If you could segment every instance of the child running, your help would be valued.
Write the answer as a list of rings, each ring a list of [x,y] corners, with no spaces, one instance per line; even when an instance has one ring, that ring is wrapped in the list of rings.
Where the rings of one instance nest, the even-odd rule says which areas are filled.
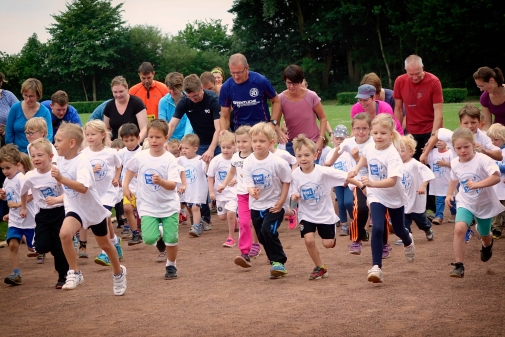
[[[493,186],[501,204],[505,206],[505,126],[499,123],[495,123],[488,129],[487,134],[491,139],[493,144],[501,149],[502,153],[504,156],[504,160],[496,162],[500,170],[501,175],[499,183]],[[502,212],[493,218],[492,229],[493,238],[497,241],[501,237],[505,227],[505,212]]]
[[[121,174],[119,180],[120,183],[118,187],[118,194],[114,207],[116,214],[117,228],[123,228],[124,230],[125,224],[124,218],[123,195],[121,183],[123,177]],[[110,148],[118,151],[125,147],[124,144],[120,138],[118,138],[110,142]]]
[[[475,218],[477,223],[477,229],[482,239],[482,248],[480,252],[481,261],[486,262],[492,257],[493,237],[491,232],[492,218],[505,211],[505,207],[501,203],[492,187],[500,182],[500,172],[498,167],[492,159],[481,153],[475,153],[476,147],[472,131],[465,128],[457,128],[452,135],[452,144],[457,157],[451,161],[451,178],[445,204],[449,207],[454,199],[453,194],[459,182],[459,192],[456,196],[457,211],[453,246],[456,262],[452,264],[454,268],[450,273],[450,277],[464,278],[465,271],[464,260],[466,247],[465,242],[465,234]]]
[[[287,273],[285,266],[287,259],[280,241],[278,229],[282,222],[291,180],[291,171],[289,165],[284,161],[270,152],[269,148],[275,140],[275,132],[270,123],[261,122],[251,128],[250,132],[254,153],[243,162],[243,179],[251,198],[250,203],[252,221],[260,242],[264,248],[271,264],[270,273],[270,278],[274,279],[284,277]]]
[[[93,170],[91,164],[84,154],[79,152],[83,139],[83,133],[79,125],[63,122],[55,135],[55,146],[58,152],[58,158],[57,167],[53,166],[51,173],[52,177],[64,187],[64,204],[66,213],[60,233],[61,243],[70,269],[67,273],[66,282],[62,287],[64,291],[74,289],[84,281],[82,273],[78,269],[76,252],[73,243],[73,237],[80,228],[91,228],[97,242],[107,255],[113,268],[113,289],[114,295],[123,295],[126,290],[126,268],[120,264],[117,251],[107,236],[108,232],[107,219],[111,213],[104,207],[96,190]]]
[[[233,154],[231,161],[231,166],[226,178],[216,190],[220,194],[230,184],[236,184],[236,190],[238,202],[239,228],[238,247],[242,255],[236,256],[234,263],[244,268],[248,268],[252,266],[250,259],[251,257],[255,258],[259,255],[261,250],[257,238],[255,238],[255,232],[251,228],[251,212],[249,206],[249,196],[247,188],[244,183],[242,171],[244,162],[252,153],[251,135],[249,134],[250,126],[240,126],[235,133],[235,146],[238,151]]]
[[[23,217],[21,213],[22,207],[21,197],[22,186],[25,179],[23,172],[23,166],[21,162],[21,153],[15,145],[8,144],[0,149],[0,167],[6,178],[3,185],[3,189],[0,189],[0,198],[6,201],[9,208],[8,221],[8,227],[6,240],[8,245],[13,273],[4,278],[4,282],[13,286],[22,284],[18,252],[22,237],[25,236],[27,246],[30,251],[33,251],[34,246],[33,242],[35,229],[35,217],[36,210],[31,192],[27,199],[29,206],[28,210]]]
[[[21,190],[21,215],[24,219],[27,215],[27,209],[28,193],[31,189],[33,197],[33,202],[38,209],[35,216],[35,221],[36,225],[35,230],[34,245],[38,253],[46,253],[51,252],[54,258],[54,267],[58,274],[58,278],[55,288],[60,290],[65,283],[69,267],[63,251],[59,235],[65,216],[65,212],[63,204],[63,191],[55,179],[51,176],[52,160],[55,155],[52,151],[53,146],[46,138],[40,138],[30,143],[29,149],[32,161],[36,169],[28,172],[25,176],[25,180]]]
[[[176,158],[180,158],[180,140],[173,138],[167,143],[167,147],[168,151]],[[183,167],[179,165],[179,167],[181,182],[177,184],[177,191],[180,197],[185,193],[186,187],[186,177],[185,172]],[[181,209],[179,213],[179,225],[187,225],[188,215],[186,213],[187,205],[181,201],[180,206]],[[192,221],[192,216],[190,215],[191,223]],[[189,209],[188,212],[189,214]]]
[[[235,226],[237,217],[237,204],[236,181],[230,182],[231,186],[227,186],[221,193],[216,194],[217,189],[226,178],[227,174],[231,167],[231,160],[235,150],[235,137],[233,133],[226,131],[219,137],[219,145],[221,149],[221,153],[215,157],[210,161],[207,174],[208,176],[208,183],[210,198],[216,201],[217,210],[217,214],[220,220],[226,220],[228,225],[228,237],[222,247],[233,248],[236,244],[234,237]]]
[[[147,124],[147,141],[149,145],[149,149],[136,154],[126,165],[127,171],[125,175],[123,189],[125,197],[131,200],[132,196],[130,188],[133,177],[138,175],[137,191],[138,207],[143,233],[143,240],[145,244],[151,245],[155,244],[160,236],[159,223],[163,229],[163,241],[166,246],[166,253],[165,280],[177,279],[176,261],[178,249],[178,217],[180,206],[176,186],[180,181],[177,161],[174,156],[165,150],[165,145],[168,139],[168,123],[163,120],[155,119]]]
[[[117,151],[106,146],[108,136],[105,124],[99,120],[92,120],[87,123],[84,128],[85,135],[88,146],[82,152],[91,163],[96,184],[96,189],[103,206],[109,211],[115,206],[119,189],[119,184],[121,163]],[[107,217],[107,224],[110,242],[115,246],[120,260],[124,257],[121,245],[122,240],[115,235],[110,217]],[[104,250],[100,255],[95,258],[94,262],[103,266],[111,266],[111,262]]]
[[[428,241],[433,240],[434,236],[432,225],[425,214],[426,208],[426,189],[429,182],[435,177],[432,171],[425,165],[413,158],[417,143],[411,135],[400,137],[404,145],[401,149],[400,153],[403,164],[402,172],[403,176],[401,181],[406,193],[408,202],[405,206],[405,226],[411,234],[411,225],[412,221],[417,225],[420,230],[424,231]]]
[[[364,166],[368,166],[368,174],[361,177],[370,205],[370,211],[373,222],[371,246],[372,250],[372,268],[368,272],[368,282],[383,283],[382,267],[383,239],[384,232],[388,230],[385,219],[386,211],[389,215],[394,232],[402,241],[407,262],[413,262],[415,257],[415,249],[413,237],[404,226],[404,206],[408,202],[405,189],[402,185],[402,161],[398,150],[401,146],[400,134],[395,130],[395,122],[389,114],[379,114],[372,122],[372,132],[374,143],[368,144],[363,150],[363,154],[354,170],[349,172],[350,177],[355,177]]]

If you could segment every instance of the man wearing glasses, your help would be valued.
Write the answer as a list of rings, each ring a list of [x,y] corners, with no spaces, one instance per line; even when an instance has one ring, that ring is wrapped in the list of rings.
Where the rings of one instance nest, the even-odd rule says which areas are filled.
[[[268,107],[267,100],[270,100],[272,104],[272,115],[280,115],[280,100],[275,90],[267,78],[260,74],[249,70],[247,60],[243,54],[233,54],[229,60],[229,66],[231,77],[222,85],[219,100],[221,108],[221,130],[227,130],[230,126],[230,112],[232,107],[234,114],[234,126],[235,130],[242,125],[254,125],[260,122],[267,122],[271,121],[279,135],[283,137],[278,139],[281,144],[286,142],[284,134],[280,132],[277,120],[270,120],[270,112]]]

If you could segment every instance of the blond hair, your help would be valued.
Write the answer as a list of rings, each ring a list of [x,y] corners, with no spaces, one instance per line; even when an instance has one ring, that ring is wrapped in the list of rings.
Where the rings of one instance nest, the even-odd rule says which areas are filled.
[[[261,122],[256,124],[250,129],[249,133],[252,137],[261,134],[265,135],[269,141],[274,140],[275,140],[276,136],[276,133],[274,129],[271,124],[272,123]]]
[[[30,157],[25,153],[21,152],[20,155],[20,163],[22,164],[24,172],[25,173],[34,169],[34,167]]]
[[[411,134],[406,135],[402,136],[401,135],[401,140],[405,146],[406,147],[413,151],[415,151],[416,150],[417,142]]]
[[[470,129],[461,127],[460,127],[453,131],[451,140],[453,145],[454,145],[455,141],[459,139],[467,140],[473,144],[474,144],[474,136]]]
[[[48,129],[46,120],[44,118],[40,117],[35,117],[28,119],[23,130],[27,131],[31,130],[36,131],[40,131],[43,133],[43,137],[46,137],[48,133]]]
[[[311,140],[307,138],[305,134],[300,134],[294,139],[293,140],[293,149],[296,153],[296,151],[300,151],[303,146],[307,147],[314,155],[316,153],[317,147],[315,143]]]
[[[84,129],[85,130],[89,127],[101,133],[103,137],[102,140],[102,145],[106,146],[110,143],[109,134],[108,134],[106,126],[104,122],[100,120],[91,120],[85,124]]]
[[[126,79],[122,76],[116,76],[111,82],[111,89],[113,86],[120,85],[128,89],[128,85]]]
[[[53,154],[52,148],[53,148],[50,142],[45,138],[40,138],[38,139],[37,139],[30,144],[30,149],[37,149],[42,148],[45,152],[49,154]]]
[[[200,145],[200,141],[199,137],[195,134],[188,134],[184,136],[181,141],[181,144],[188,144],[191,146],[197,147]]]
[[[372,121],[371,125],[373,126],[378,125],[387,128],[392,134],[392,143],[396,149],[400,152],[406,148],[402,141],[401,136],[396,130],[396,125],[391,115],[387,114],[378,114]]]
[[[179,147],[181,143],[182,142],[175,138],[173,139],[171,139],[168,143],[168,147],[170,148],[174,148]]]
[[[491,125],[487,132],[487,136],[491,138],[495,138],[500,139],[505,142],[505,126],[499,123],[496,123]]]
[[[351,126],[352,127],[354,126],[354,122],[357,120],[362,120],[366,121],[369,127],[373,126],[372,125],[372,120],[369,115],[365,112],[361,113],[359,113],[355,115],[352,119]]]
[[[243,135],[246,134],[250,136],[249,131],[250,133],[251,127],[247,125],[241,125],[235,132],[235,136]]]
[[[70,139],[76,140],[76,144],[77,148],[80,148],[83,142],[84,138],[83,131],[79,125],[72,123],[62,122],[62,123],[58,129],[57,134],[61,132],[63,134]]]
[[[116,140],[111,141],[110,147],[116,149],[121,149],[125,147],[125,146],[123,142],[120,138],[114,139]]]
[[[227,142],[231,144],[231,145],[235,145],[235,135],[229,131],[225,130],[221,136],[219,138],[219,144],[220,146],[223,142]]]

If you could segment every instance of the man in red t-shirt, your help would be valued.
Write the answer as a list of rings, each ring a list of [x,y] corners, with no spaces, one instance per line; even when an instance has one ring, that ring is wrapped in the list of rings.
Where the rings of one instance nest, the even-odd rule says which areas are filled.
[[[403,119],[403,104],[405,105],[406,113],[406,121],[407,131],[412,134],[417,143],[416,151],[413,158],[419,159],[423,148],[433,133],[443,126],[443,98],[442,89],[440,81],[435,75],[424,71],[422,60],[418,55],[411,55],[405,59],[405,68],[407,73],[398,77],[395,82],[394,87],[395,108],[394,112],[397,119],[402,123]]]
[[[149,62],[144,62],[139,66],[138,72],[141,82],[130,88],[129,94],[139,97],[143,102],[146,107],[147,115],[148,120],[158,119],[158,107],[160,99],[168,93],[168,89],[166,85],[153,79],[155,74],[152,64]]]

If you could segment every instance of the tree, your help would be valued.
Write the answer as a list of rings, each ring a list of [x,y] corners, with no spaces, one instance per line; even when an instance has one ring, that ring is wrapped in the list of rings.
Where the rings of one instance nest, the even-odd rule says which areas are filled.
[[[52,71],[81,80],[87,101],[88,97],[86,90],[85,79],[91,75],[92,83],[93,101],[97,100],[96,84],[101,71],[112,68],[120,56],[117,52],[121,46],[124,38],[124,32],[121,14],[122,3],[113,7],[110,0],[75,0],[66,4],[67,10],[57,15],[52,15],[56,22],[46,29],[52,35],[49,44],[51,49],[49,63],[50,61]]]
[[[232,41],[227,31],[228,29],[228,25],[223,25],[221,19],[211,19],[208,21],[199,21],[197,20],[192,23],[187,23],[184,30],[178,32],[176,39],[180,42],[194,49],[205,51],[213,49],[223,54],[228,54],[232,45]]]

